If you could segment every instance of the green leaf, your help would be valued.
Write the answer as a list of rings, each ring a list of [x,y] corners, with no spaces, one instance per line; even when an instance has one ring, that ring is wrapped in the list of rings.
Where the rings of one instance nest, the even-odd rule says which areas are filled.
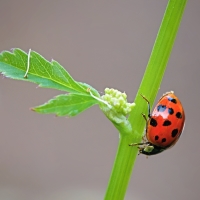
[[[37,113],[48,114],[53,113],[57,115],[58,116],[71,116],[69,117],[75,116],[79,114],[90,107],[94,105],[99,103],[98,100],[95,99],[89,95],[79,94],[73,93],[69,93],[71,94],[64,94],[56,96],[55,98],[50,100],[46,103],[37,107],[31,109],[34,111],[39,112]]]
[[[86,84],[80,83],[74,80],[66,70],[57,62],[53,60],[50,62],[48,61],[39,54],[31,50],[30,57],[30,64],[28,73],[27,78],[24,78],[27,69],[28,61],[28,56],[25,52],[20,49],[14,49],[13,52],[4,51],[0,55],[0,72],[5,76],[9,78],[26,81],[29,81],[37,84],[41,87],[51,88],[75,93],[83,93],[88,94],[86,86],[90,88],[92,92],[95,96],[99,96],[98,92],[90,86]]]

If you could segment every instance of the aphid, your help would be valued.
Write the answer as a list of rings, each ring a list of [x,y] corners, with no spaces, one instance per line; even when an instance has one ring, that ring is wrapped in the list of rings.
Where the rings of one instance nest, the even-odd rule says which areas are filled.
[[[143,116],[146,121],[146,139],[147,140],[142,143],[134,143],[129,145],[132,146],[139,145],[139,151],[141,154],[150,155],[154,155],[160,153],[169,148],[173,146],[178,140],[183,130],[185,120],[185,116],[183,107],[180,101],[175,95],[172,91],[163,95],[158,102],[158,103],[152,113],[151,115],[150,112],[150,104],[147,98],[142,95],[143,99],[147,101],[148,105],[148,120],[147,117],[143,114],[142,113]]]

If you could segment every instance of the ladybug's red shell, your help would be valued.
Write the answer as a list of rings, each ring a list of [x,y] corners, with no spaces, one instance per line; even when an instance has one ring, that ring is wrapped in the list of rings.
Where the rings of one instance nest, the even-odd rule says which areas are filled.
[[[184,126],[185,116],[183,107],[179,99],[175,96],[173,92],[170,92],[163,95],[154,109],[152,114],[148,120],[147,124],[146,133],[146,137],[148,141],[148,142],[157,147],[161,147],[159,148],[163,150],[172,146],[176,143],[180,136],[182,132]]]

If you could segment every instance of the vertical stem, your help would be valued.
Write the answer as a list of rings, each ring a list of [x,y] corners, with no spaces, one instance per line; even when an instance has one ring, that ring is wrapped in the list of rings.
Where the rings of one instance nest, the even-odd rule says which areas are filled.
[[[111,177],[108,185],[107,192],[105,198],[107,200],[119,200],[124,198],[127,187],[131,176],[132,170],[133,161],[136,159],[137,153],[137,149],[135,148],[131,148],[127,145],[132,142],[132,137],[125,136],[121,136],[120,139],[116,158],[115,160],[115,164],[113,168]]]
[[[160,87],[160,86],[172,49],[184,11],[187,1],[188,0],[169,0],[158,34],[155,43],[142,81],[135,99],[136,106],[131,113],[128,120],[129,120],[132,126],[133,133],[127,135],[120,131],[120,138],[119,145],[114,164],[113,168],[104,199],[107,200],[120,200],[124,199],[136,157],[137,157],[137,147],[129,147],[128,144],[135,142],[140,142],[142,137],[145,124],[144,120],[141,116],[141,112],[147,113],[147,107],[146,102],[142,100],[139,94],[145,95],[149,100],[152,106],[152,104]]]

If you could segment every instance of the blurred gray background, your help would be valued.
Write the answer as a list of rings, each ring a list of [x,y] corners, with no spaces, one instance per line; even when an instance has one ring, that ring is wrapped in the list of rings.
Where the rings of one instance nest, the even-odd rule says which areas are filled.
[[[30,48],[40,53],[48,60],[54,59],[67,69],[70,74],[78,81],[86,82],[94,87],[102,93],[105,87],[111,87],[127,92],[129,101],[133,101],[145,69],[167,2],[167,0],[126,0],[122,1],[78,0],[34,0],[0,0],[0,51],[18,47],[26,51]],[[116,130],[96,106],[93,107],[75,118],[59,118],[52,115],[42,115],[32,112],[29,108],[43,103],[62,92],[49,89],[38,88],[35,84],[7,79],[1,76],[0,83],[0,200],[59,200],[70,199],[103,200],[118,143],[118,134]],[[187,5],[180,28],[164,79],[159,92],[158,99],[165,91],[174,90],[184,106],[186,114],[186,124],[184,132],[176,145],[171,149],[159,155],[147,158],[142,155],[138,157],[125,200],[137,199],[142,200],[178,200],[200,200],[200,134],[199,119],[200,95],[199,91],[200,83],[200,0],[190,0]]]

